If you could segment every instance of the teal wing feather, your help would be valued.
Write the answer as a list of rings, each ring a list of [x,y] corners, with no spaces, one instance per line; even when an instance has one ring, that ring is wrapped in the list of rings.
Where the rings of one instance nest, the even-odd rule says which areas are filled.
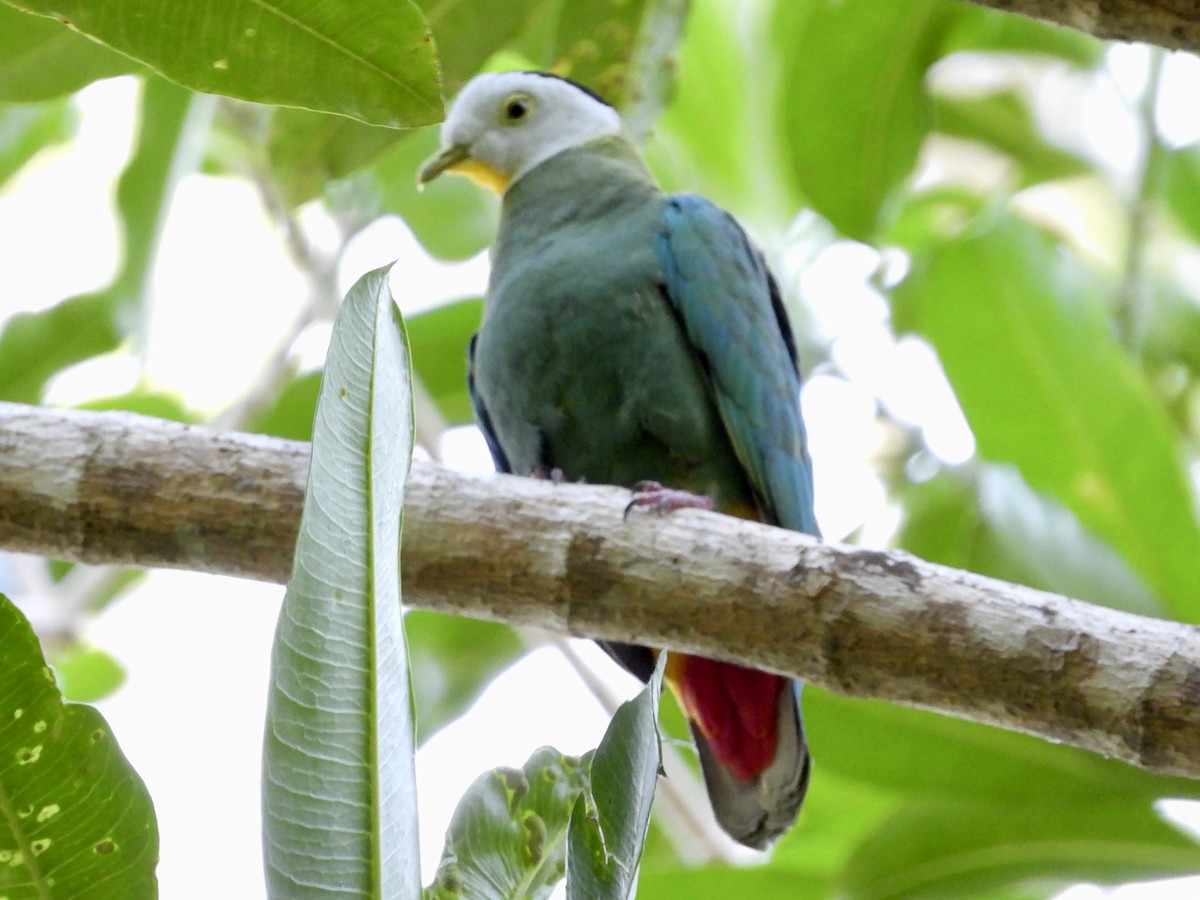
[[[733,217],[702,197],[683,194],[668,198],[657,248],[664,272],[665,293],[692,344],[703,359],[723,423],[765,515],[777,525],[818,536],[819,532],[813,509],[812,470],[799,402],[800,380],[793,337],[775,283],[762,258]]]

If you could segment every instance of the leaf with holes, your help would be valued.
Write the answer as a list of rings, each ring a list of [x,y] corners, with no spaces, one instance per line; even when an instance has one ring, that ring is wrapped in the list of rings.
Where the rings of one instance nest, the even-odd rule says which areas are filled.
[[[0,594],[0,896],[13,900],[87,897],[91,900],[139,900],[158,896],[155,872],[158,855],[158,835],[153,807],[147,789],[123,755],[102,715],[90,706],[64,702],[29,623],[15,606]]]

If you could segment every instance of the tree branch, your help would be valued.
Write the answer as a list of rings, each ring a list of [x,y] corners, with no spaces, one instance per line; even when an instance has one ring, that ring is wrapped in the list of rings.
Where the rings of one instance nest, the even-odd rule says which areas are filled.
[[[1200,633],[1191,626],[1135,616],[917,560],[911,556],[819,543],[801,534],[709,513],[684,509],[666,518],[638,514],[621,521],[628,493],[618,488],[561,484],[508,476],[470,476],[420,462],[414,465],[406,505],[403,570],[406,603],[575,635],[665,646],[789,673],[839,692],[923,707],[1072,744],[1163,773],[1200,777]],[[308,445],[258,436],[218,432],[126,414],[52,410],[0,403],[0,546],[64,559],[185,568],[283,582],[288,576],[307,466]]]
[[[1194,0],[969,0],[975,3],[1073,28],[1100,38],[1146,42],[1167,48],[1200,52],[1200,8]]]

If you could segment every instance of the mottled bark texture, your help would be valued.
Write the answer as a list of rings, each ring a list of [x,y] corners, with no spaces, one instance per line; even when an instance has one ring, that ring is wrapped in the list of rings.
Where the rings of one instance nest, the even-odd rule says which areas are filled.
[[[1200,4],[1195,0],[970,0],[975,3],[1073,28],[1100,38],[1146,42],[1167,48],[1200,52]]]
[[[1131,615],[928,563],[906,555],[819,543],[803,535],[705,512],[684,509],[664,518],[636,512],[623,522],[627,491],[607,487],[561,484],[507,476],[471,476],[419,462],[413,469],[406,508],[403,561],[404,600],[413,605],[577,635],[667,646],[790,673],[837,691],[919,706],[1084,747],[1155,771],[1200,777],[1200,632],[1190,626]],[[220,432],[125,414],[51,410],[0,403],[0,547],[87,562],[179,567],[283,582],[288,575],[307,465],[307,444]]]

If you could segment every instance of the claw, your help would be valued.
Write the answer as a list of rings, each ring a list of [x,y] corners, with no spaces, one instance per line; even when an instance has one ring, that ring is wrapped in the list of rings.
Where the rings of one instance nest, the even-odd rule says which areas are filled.
[[[633,497],[623,511],[623,520],[627,520],[630,511],[636,507],[650,507],[660,516],[677,509],[693,508],[711,511],[714,507],[712,498],[705,495],[696,494],[687,491],[667,488],[654,480],[638,481],[633,488]]]

